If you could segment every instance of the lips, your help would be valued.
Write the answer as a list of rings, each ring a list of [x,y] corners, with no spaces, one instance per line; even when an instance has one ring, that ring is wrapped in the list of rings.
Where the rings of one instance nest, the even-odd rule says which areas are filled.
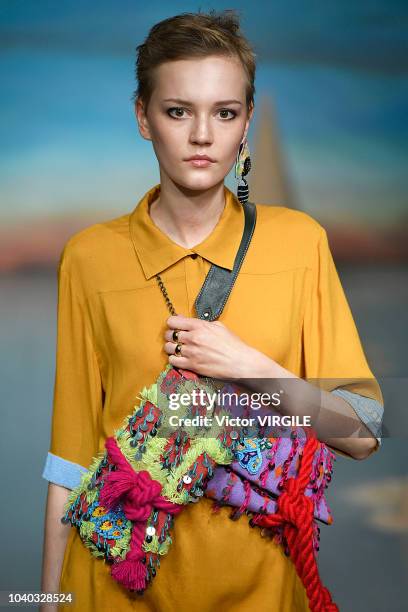
[[[213,162],[216,160],[214,160],[210,157],[206,155],[195,155],[189,158],[185,160],[188,161],[196,161],[194,160],[203,161]]]
[[[188,163],[198,168],[206,168],[210,166],[214,162],[209,161],[208,159],[198,158],[193,158],[189,160],[188,159]]]
[[[193,166],[197,168],[207,168],[214,163],[215,160],[206,155],[195,155],[185,160]]]

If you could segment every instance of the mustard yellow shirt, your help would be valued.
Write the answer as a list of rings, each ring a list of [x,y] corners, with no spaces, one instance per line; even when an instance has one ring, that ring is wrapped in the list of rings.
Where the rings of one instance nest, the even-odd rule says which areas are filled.
[[[95,224],[73,235],[64,246],[59,265],[57,351],[50,453],[85,469],[95,454],[104,449],[104,442],[132,411],[139,391],[153,382],[169,360],[164,348],[164,333],[169,312],[155,276],[159,272],[177,313],[195,317],[194,302],[212,263],[232,269],[244,226],[244,212],[235,195],[225,186],[225,207],[216,226],[207,238],[190,250],[175,243],[152,222],[148,206],[159,195],[160,185],[156,185],[145,194],[132,212],[105,222]],[[257,204],[257,222],[252,241],[233,289],[219,320],[246,342],[301,378],[333,379],[325,388],[335,388],[337,379],[344,379],[341,387],[383,403],[382,392],[367,363],[359,336],[333,261],[324,228],[308,214],[285,207]],[[93,611],[99,610],[181,611],[288,612],[309,610],[306,594],[290,558],[285,556],[280,546],[261,536],[258,528],[251,528],[245,515],[235,522],[229,519],[230,510],[224,506],[217,515],[211,512],[212,502],[204,497],[198,504],[190,504],[175,520],[172,545],[150,587],[142,596],[130,594],[111,578],[109,564],[92,556],[81,540],[75,526],[71,529],[64,557],[59,590],[75,592],[76,604],[68,610]]]

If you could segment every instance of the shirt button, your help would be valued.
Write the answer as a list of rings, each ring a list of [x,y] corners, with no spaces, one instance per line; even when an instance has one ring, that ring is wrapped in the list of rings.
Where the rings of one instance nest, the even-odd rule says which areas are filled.
[[[192,253],[194,254],[191,254],[191,258],[194,259],[196,259],[198,255],[196,253]]]

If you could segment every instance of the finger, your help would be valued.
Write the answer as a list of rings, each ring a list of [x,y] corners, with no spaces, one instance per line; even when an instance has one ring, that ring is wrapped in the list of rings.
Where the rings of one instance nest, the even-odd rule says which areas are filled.
[[[177,343],[171,342],[166,342],[164,346],[164,349],[167,354],[172,355],[170,354],[175,354],[175,349],[177,345]],[[181,348],[182,356],[187,357],[189,357],[188,350],[188,348],[184,343]]]
[[[172,329],[178,329],[187,331],[195,328],[197,324],[197,319],[190,317],[186,317],[182,315],[171,315],[167,320],[167,325]]]
[[[168,360],[170,364],[183,369],[190,369],[190,363],[188,358],[181,356],[177,356],[173,354],[171,356],[170,354]]]
[[[186,343],[187,341],[188,336],[188,332],[184,331],[178,331],[178,339],[177,341],[173,340],[173,334],[174,330],[172,329],[167,329],[165,332],[164,336],[165,340],[172,342],[179,342]]]

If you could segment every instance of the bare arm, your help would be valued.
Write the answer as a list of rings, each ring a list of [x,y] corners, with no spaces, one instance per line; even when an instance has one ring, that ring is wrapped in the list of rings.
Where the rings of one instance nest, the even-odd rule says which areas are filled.
[[[376,449],[378,442],[371,432],[359,418],[353,408],[347,401],[300,378],[257,350],[249,365],[252,378],[243,379],[250,388],[262,393],[284,392],[283,401],[277,410],[283,415],[294,416],[311,416],[311,424],[315,431],[318,439],[341,453],[358,460],[365,459]]]
[[[44,533],[41,589],[42,592],[58,592],[62,565],[69,532],[72,527],[70,524],[62,524],[60,520],[64,513],[64,505],[67,499],[70,490],[62,486],[49,482],[44,525]],[[57,604],[45,604],[40,607],[40,612],[53,612],[58,609]]]

